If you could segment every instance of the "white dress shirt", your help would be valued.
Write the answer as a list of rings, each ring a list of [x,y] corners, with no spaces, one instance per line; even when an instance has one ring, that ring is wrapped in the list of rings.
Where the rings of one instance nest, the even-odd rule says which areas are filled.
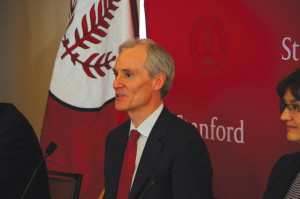
[[[141,157],[146,143],[150,133],[159,116],[163,109],[164,105],[163,103],[147,118],[136,128],[132,122],[131,120],[131,122],[129,134],[130,134],[131,130],[137,130],[140,134],[140,136],[137,142],[137,150],[135,164],[134,172],[133,174],[131,186],[132,186],[135,176]]]

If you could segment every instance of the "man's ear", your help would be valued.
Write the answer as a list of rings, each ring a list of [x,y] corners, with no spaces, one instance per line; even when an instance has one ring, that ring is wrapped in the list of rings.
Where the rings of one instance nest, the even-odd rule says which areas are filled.
[[[152,80],[153,89],[156,90],[160,90],[163,86],[165,84],[166,78],[166,74],[162,73],[158,73]]]

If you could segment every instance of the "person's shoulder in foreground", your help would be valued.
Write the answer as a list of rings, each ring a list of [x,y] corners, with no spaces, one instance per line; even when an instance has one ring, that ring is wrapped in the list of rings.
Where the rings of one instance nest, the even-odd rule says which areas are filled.
[[[36,135],[31,125],[21,112],[12,104],[8,103],[0,103],[0,183],[1,187],[0,192],[0,198],[7,199],[20,198],[24,192],[35,169],[42,158],[43,154]],[[43,164],[36,174],[36,175],[24,198],[25,199],[46,199],[50,198],[47,170],[45,164]]]

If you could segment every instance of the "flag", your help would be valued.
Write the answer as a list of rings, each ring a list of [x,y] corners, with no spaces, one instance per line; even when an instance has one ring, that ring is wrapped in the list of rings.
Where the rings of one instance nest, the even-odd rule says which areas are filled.
[[[47,159],[47,164],[48,170],[55,170],[76,173],[81,173],[84,175],[80,194],[80,199],[96,199],[104,189],[104,176],[103,172],[104,162],[105,138],[110,131],[124,120],[125,114],[121,115],[114,110],[114,91],[112,85],[114,80],[114,76],[112,71],[118,52],[118,46],[126,40],[134,37],[130,0],[71,0],[70,5],[69,21],[65,33],[62,38],[56,59],[51,81],[49,93],[41,136],[41,145],[44,150],[50,142],[55,142],[58,146],[56,151]]]

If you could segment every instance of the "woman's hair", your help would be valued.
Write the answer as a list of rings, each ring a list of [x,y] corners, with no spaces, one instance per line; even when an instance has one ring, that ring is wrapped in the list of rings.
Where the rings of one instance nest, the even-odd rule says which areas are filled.
[[[299,68],[285,78],[280,81],[277,85],[276,89],[279,96],[281,100],[282,100],[285,93],[289,88],[291,92],[291,94],[296,98],[294,99],[300,100],[300,68]]]

